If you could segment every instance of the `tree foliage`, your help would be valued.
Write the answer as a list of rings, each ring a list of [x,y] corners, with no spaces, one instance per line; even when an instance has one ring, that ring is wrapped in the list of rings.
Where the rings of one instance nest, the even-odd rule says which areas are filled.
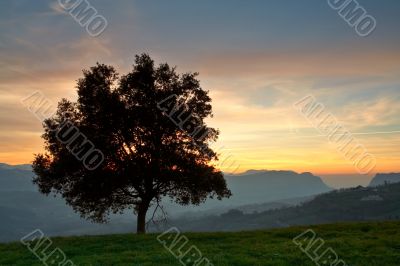
[[[84,217],[97,222],[106,222],[109,212],[118,213],[131,207],[138,216],[138,233],[145,232],[146,213],[152,204],[157,204],[164,197],[169,197],[179,204],[185,205],[203,203],[208,197],[221,199],[231,195],[221,171],[216,168],[217,155],[208,145],[218,138],[219,131],[206,125],[205,119],[212,116],[211,100],[207,91],[202,89],[195,73],[178,74],[175,69],[166,64],[155,65],[153,61],[146,53],[136,57],[132,72],[120,77],[114,68],[103,64],[99,64],[83,72],[83,77],[77,81],[78,100],[74,102],[63,99],[59,102],[56,114],[44,122],[45,153],[36,155],[33,163],[34,171],[37,176],[34,180],[43,194],[59,194],[78,212]],[[89,141],[105,158],[96,168],[92,169],[78,159],[76,155],[83,155],[89,146]],[[185,117],[190,117],[190,125],[179,126],[167,115],[175,115],[183,121]],[[172,103],[171,112],[167,113],[159,105],[168,98]],[[185,129],[201,129],[202,137],[197,139]],[[72,127],[79,129],[80,137],[73,135]]]

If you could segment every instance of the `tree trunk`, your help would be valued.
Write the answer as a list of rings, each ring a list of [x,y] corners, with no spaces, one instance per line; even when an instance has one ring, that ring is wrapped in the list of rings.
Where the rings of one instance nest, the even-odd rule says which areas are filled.
[[[149,206],[150,205],[146,203],[142,203],[138,206],[137,215],[137,234],[145,234],[146,232],[146,216]]]

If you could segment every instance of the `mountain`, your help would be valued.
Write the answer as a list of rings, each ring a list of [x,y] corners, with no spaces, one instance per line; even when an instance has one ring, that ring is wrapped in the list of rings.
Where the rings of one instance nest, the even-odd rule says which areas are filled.
[[[16,169],[30,171],[32,170],[32,166],[29,164],[13,165],[9,165],[4,163],[0,163],[0,169]]]
[[[27,165],[23,165],[13,166],[5,164],[0,164],[0,191],[6,190],[9,191],[11,190],[16,191],[35,191],[36,189],[32,182],[32,177],[35,175],[32,171],[31,166]]]
[[[245,205],[264,204],[274,202],[280,202],[288,199],[308,197],[333,190],[323,182],[320,177],[315,176],[310,173],[305,173],[299,174],[292,171],[278,171],[256,170],[251,170],[242,174],[234,175],[225,174],[225,178],[227,182],[228,187],[232,192],[232,196],[228,199],[223,199],[222,201],[209,199],[205,203],[198,206],[180,206],[171,202],[167,199],[163,201],[166,210],[171,216],[185,215],[189,212],[195,212],[199,214],[204,214],[206,210],[215,213],[222,213],[228,209],[230,209]],[[300,200],[295,203],[302,202]]]
[[[400,181],[400,173],[392,173],[380,174],[378,173],[372,180],[369,185],[371,187],[383,185],[386,183],[399,183]]]
[[[110,224],[104,225],[93,224],[83,219],[68,206],[62,198],[43,195],[39,193],[37,188],[32,182],[33,173],[29,165],[12,166],[5,164],[0,164],[0,216],[0,241],[17,240],[25,233],[40,228],[49,235],[87,234],[108,233],[121,233],[134,231],[135,218],[131,211],[125,214],[111,216]],[[289,171],[252,171],[239,175],[226,175],[227,183],[233,194],[232,198],[221,201],[211,199],[199,206],[180,206],[164,198],[164,204],[170,219],[181,217],[203,217],[211,214],[218,215],[223,213],[230,209],[235,208],[241,209],[250,213],[257,211],[263,211],[296,205],[314,195],[332,190],[322,182],[320,178],[308,173],[299,174]]]
[[[303,197],[323,193],[332,190],[332,188],[328,187],[320,178],[310,173],[303,173],[299,174],[292,171],[272,171],[262,170],[260,171],[252,170],[240,175],[227,175],[225,176],[227,183],[233,194],[232,202],[243,204],[252,204],[273,201],[290,198],[299,197]]]
[[[395,183],[376,187],[359,187],[348,189],[337,190],[319,195],[308,201],[298,206],[290,207],[247,214],[241,210],[237,209],[233,209],[221,215],[214,215],[197,219],[189,219],[173,220],[167,226],[173,225],[185,231],[236,231],[284,227],[302,225],[310,225],[343,222],[374,221],[385,220],[400,220],[400,183]]]
[[[18,240],[23,236],[32,231],[39,228],[49,235],[69,235],[111,233],[125,233],[134,231],[135,219],[132,213],[115,216],[111,216],[111,220],[110,224],[94,224],[81,218],[78,214],[73,211],[71,207],[66,205],[64,200],[58,197],[46,196],[38,192],[37,187],[32,183],[33,173],[30,165],[21,165],[13,166],[5,164],[0,164],[0,242]]]
[[[371,181],[373,177],[373,176],[368,175],[356,174],[322,174],[324,175],[320,175],[320,176],[324,182],[325,183],[329,186],[336,189],[347,188],[356,187],[360,185],[363,186],[368,186]]]

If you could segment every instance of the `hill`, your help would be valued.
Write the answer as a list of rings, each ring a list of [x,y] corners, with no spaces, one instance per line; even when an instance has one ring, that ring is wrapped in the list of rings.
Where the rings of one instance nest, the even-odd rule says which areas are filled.
[[[0,163],[0,216],[0,242],[18,240],[20,236],[36,228],[40,228],[52,235],[119,233],[134,231],[135,217],[130,211],[125,214],[111,216],[110,224],[94,224],[80,218],[79,214],[74,213],[71,207],[67,206],[62,198],[47,197],[39,193],[36,187],[32,182],[33,173],[29,165],[12,166]],[[232,208],[240,208],[245,205],[244,209],[262,211],[280,207],[289,206],[302,201],[304,196],[306,197],[330,190],[319,178],[310,174],[298,174],[288,171],[255,171],[240,175],[227,176],[228,183],[234,194],[232,198],[224,201],[210,200],[198,207],[192,206],[183,207],[172,203],[168,200],[163,201],[170,218],[194,216],[196,217],[223,213]],[[293,198],[297,198],[287,202],[287,198]]]
[[[18,191],[32,191],[36,190],[32,182],[32,178],[34,175],[31,169],[29,169],[26,165],[12,166],[5,164],[0,163],[0,193],[3,191],[11,191],[9,190]]]
[[[284,171],[250,170],[243,174],[239,175],[225,175],[229,187],[233,194],[231,201],[232,203],[247,204],[251,204],[298,197],[303,197],[327,192],[333,189],[329,187],[321,180],[321,178],[310,173],[303,173],[299,174],[292,171]]]
[[[333,190],[323,182],[320,177],[312,175],[311,173],[303,173],[299,174],[292,171],[278,171],[256,170],[250,170],[242,174],[234,175],[224,175],[227,183],[233,194],[229,199],[225,199],[221,201],[217,200],[209,200],[205,203],[198,206],[180,206],[175,204],[171,204],[168,199],[164,201],[164,205],[168,213],[173,217],[185,215],[186,217],[189,212],[195,213],[194,215],[211,213],[220,214],[232,208],[240,208],[244,205],[249,206],[253,206],[263,204],[259,208],[269,209],[274,205],[284,207],[288,200],[295,204],[302,202],[304,198],[308,198],[315,195]]]
[[[379,266],[397,266],[400,260],[400,222],[371,222],[369,223],[354,223],[336,224],[307,227],[297,227],[264,231],[258,231],[231,233],[188,233],[183,235],[189,239],[182,251],[186,251],[192,246],[198,247],[204,258],[208,258],[212,265],[219,266],[269,265],[278,266],[316,266],[314,262],[291,241],[310,227],[316,234],[315,240],[321,238],[324,242],[319,254],[330,248],[348,265]],[[162,266],[175,265],[181,265],[177,259],[158,242],[156,234],[138,236],[131,234],[125,235],[109,235],[84,237],[52,238],[52,245],[50,251],[59,247],[75,265],[139,265],[143,266],[158,265]],[[8,244],[0,244],[0,265],[43,265],[26,247],[19,243],[12,243]]]
[[[247,214],[238,209],[233,209],[228,212],[221,215],[216,215],[195,219],[190,218],[172,221],[171,224],[178,224],[184,231],[227,231],[250,230],[266,228],[286,227],[290,226],[299,225],[319,224],[352,221],[393,220],[400,220],[400,183],[396,183],[375,187],[370,187],[366,188],[362,187],[338,190],[319,195],[301,205]]]
[[[371,181],[369,185],[371,187],[376,186],[383,185],[386,183],[399,183],[400,181],[400,173],[388,173],[384,174],[376,174],[376,175]]]

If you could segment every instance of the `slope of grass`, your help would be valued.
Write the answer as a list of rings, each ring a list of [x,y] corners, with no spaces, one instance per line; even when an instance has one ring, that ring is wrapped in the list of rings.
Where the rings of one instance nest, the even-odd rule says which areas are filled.
[[[400,222],[371,222],[367,223],[347,223],[271,230],[231,233],[184,233],[189,240],[185,250],[194,245],[215,265],[233,266],[238,265],[317,265],[293,243],[292,239],[309,228],[313,229],[319,237],[325,240],[324,249],[331,247],[348,265],[360,265],[364,266],[375,265],[400,265]],[[139,236],[132,234],[124,235],[86,236],[78,237],[52,238],[52,248],[60,248],[75,265],[181,265],[179,261],[160,244],[157,239],[157,234]],[[0,244],[0,265],[43,265],[26,247],[19,243],[11,243],[7,244]]]

